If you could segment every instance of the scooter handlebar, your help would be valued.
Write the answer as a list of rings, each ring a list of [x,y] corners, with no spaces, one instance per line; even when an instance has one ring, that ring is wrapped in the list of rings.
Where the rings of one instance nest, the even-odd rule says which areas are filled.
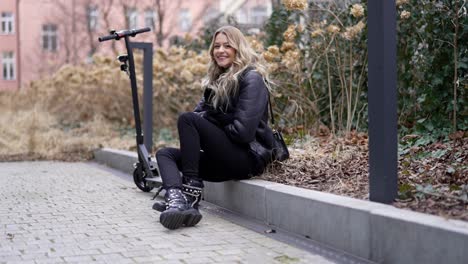
[[[111,35],[99,37],[98,39],[100,43],[101,42],[111,40],[113,39],[118,40],[121,38],[128,36],[130,36],[134,37],[138,34],[150,31],[152,30],[148,27],[144,27],[146,28],[134,29],[117,31],[110,31]]]

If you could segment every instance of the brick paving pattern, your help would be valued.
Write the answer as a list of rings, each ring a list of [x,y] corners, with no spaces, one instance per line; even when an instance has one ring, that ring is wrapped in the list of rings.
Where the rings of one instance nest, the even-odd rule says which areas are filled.
[[[16,163],[0,163],[0,263],[190,263],[331,263],[329,260],[272,239],[202,211],[204,219],[195,227],[169,231],[159,224],[159,213],[151,209],[153,193],[142,193],[129,181],[120,178],[108,171],[88,163],[40,162],[18,162]]]

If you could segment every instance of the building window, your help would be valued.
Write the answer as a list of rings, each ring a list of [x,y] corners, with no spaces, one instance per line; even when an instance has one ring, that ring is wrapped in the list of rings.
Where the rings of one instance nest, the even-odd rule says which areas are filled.
[[[14,17],[13,13],[7,12],[2,12],[1,15],[1,33],[5,34],[9,34],[14,33]]]
[[[184,32],[188,32],[191,30],[192,24],[192,19],[191,14],[189,9],[182,9],[180,12],[179,16],[180,24],[180,29]]]
[[[57,37],[57,25],[53,24],[47,24],[42,26],[42,46],[43,50],[48,51],[57,51],[57,46],[58,42]]]
[[[268,12],[266,7],[262,6],[257,6],[252,9],[252,13],[251,22],[256,25],[262,25],[268,18]]]
[[[145,12],[144,17],[145,23],[145,27],[150,27],[148,28],[154,29],[156,20],[156,14],[153,10],[147,9]]]
[[[88,30],[90,31],[94,31],[98,29],[99,13],[97,6],[88,6],[87,9],[87,16]]]
[[[136,8],[128,8],[126,12],[126,17],[127,25],[129,29],[133,29],[137,28],[137,12]]]
[[[14,53],[12,52],[5,52],[3,53],[2,62],[2,76],[4,80],[15,80],[15,62]]]
[[[217,19],[220,15],[220,13],[216,8],[210,7],[209,7],[205,13],[204,18],[204,23],[206,24],[211,23]]]
[[[246,10],[245,10],[242,8],[238,10],[237,11],[235,14],[236,19],[238,23],[242,24],[246,24],[248,23],[248,19]]]

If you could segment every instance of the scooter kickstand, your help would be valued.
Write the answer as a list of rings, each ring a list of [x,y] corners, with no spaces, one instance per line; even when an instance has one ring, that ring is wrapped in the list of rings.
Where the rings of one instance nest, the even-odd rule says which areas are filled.
[[[156,192],[152,199],[153,200],[157,199],[156,198],[160,193],[163,189],[163,186],[161,185]]]

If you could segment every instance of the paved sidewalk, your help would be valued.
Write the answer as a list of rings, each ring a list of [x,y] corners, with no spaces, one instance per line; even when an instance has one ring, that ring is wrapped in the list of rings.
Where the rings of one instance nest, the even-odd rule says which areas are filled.
[[[324,258],[282,243],[202,211],[204,217],[200,224],[192,228],[183,228],[173,231],[167,230],[159,224],[159,213],[151,209],[153,193],[144,193],[138,190],[132,182],[122,179],[108,171],[88,163],[34,162],[20,162],[18,163],[0,163],[0,263],[256,263],[332,263]]]

